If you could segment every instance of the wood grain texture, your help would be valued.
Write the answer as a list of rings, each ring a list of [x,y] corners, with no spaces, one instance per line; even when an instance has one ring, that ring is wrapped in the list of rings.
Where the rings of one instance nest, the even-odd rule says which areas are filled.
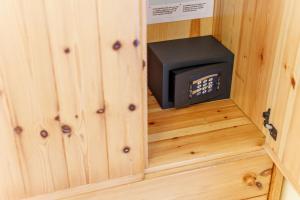
[[[0,51],[1,135],[1,142],[6,142],[1,147],[8,155],[1,155],[1,175],[7,171],[5,182],[9,183],[0,189],[0,197],[4,196],[7,200],[50,192],[91,183],[95,183],[121,177],[136,175],[142,177],[144,166],[144,141],[147,124],[145,114],[146,107],[145,98],[146,90],[140,86],[146,83],[145,79],[146,75],[142,62],[145,52],[146,27],[141,17],[136,17],[143,14],[144,4],[139,1],[122,1],[121,5],[115,8],[116,1],[106,1],[98,0],[86,1],[82,0],[66,1],[55,0],[51,1],[34,0],[29,4],[22,0],[3,0],[0,4],[0,39],[1,47]],[[125,7],[129,13],[123,16],[121,26],[118,16]],[[118,50],[114,50],[113,46],[116,41],[120,41],[122,47]],[[130,147],[128,154],[123,151],[126,146]],[[135,109],[131,111],[129,107],[132,103]],[[16,171],[14,175],[10,175],[12,170]]]
[[[251,119],[262,131],[262,112],[266,110],[266,106],[272,71],[276,50],[282,14],[282,0],[267,1],[261,0],[248,0],[250,1],[241,0],[237,1],[233,0],[216,0],[215,5],[215,12],[213,30],[214,36],[218,38],[223,44],[234,52],[235,56],[235,62],[233,78],[232,94],[232,98],[237,104]]]
[[[18,152],[19,161],[19,165],[22,169],[22,174],[25,185],[25,189],[26,194],[37,194],[41,192],[47,192],[68,187],[69,185],[64,149],[59,126],[54,119],[57,114],[57,107],[55,83],[53,75],[53,69],[45,19],[45,12],[42,6],[41,2],[34,3],[29,12],[27,6],[20,1],[1,1],[1,14],[0,18],[1,29],[0,38],[2,46],[1,50],[0,65],[1,77],[3,81],[3,93],[7,98],[7,103],[10,119],[11,119],[10,130],[15,130],[14,137],[17,144],[15,147]],[[42,138],[39,133],[43,130],[47,131],[50,136],[46,138]],[[32,18],[28,19],[28,13],[31,13]]]
[[[141,33],[142,53],[142,58],[143,56],[142,63],[143,72],[142,77],[142,96],[143,100],[142,104],[143,114],[143,124],[144,132],[143,130],[144,136],[144,152],[145,168],[149,167],[148,166],[148,94],[148,85],[147,74],[148,70],[147,63],[147,24],[147,16],[146,1],[142,1],[140,5],[140,13],[141,19],[140,23],[141,29]]]
[[[270,190],[268,195],[268,199],[271,200],[280,200],[281,198],[282,191],[283,187],[284,178],[278,167],[277,168],[274,164],[272,177],[271,179]]]
[[[152,95],[149,98],[149,118],[148,116],[149,124],[149,142],[154,142],[167,139],[171,139],[177,137],[181,137],[196,134],[203,133],[220,130],[237,126],[246,125],[251,123],[249,119],[244,115],[234,103],[233,101],[229,100],[224,100],[202,104],[200,104],[183,109],[171,109],[167,110],[155,109],[160,106],[158,104]],[[153,101],[156,105],[154,107]]]
[[[87,193],[91,193],[96,192],[107,189],[122,185],[124,185],[135,182],[139,181],[143,178],[143,174],[141,175],[136,175],[123,177],[116,179],[109,179],[101,182],[89,184],[84,185],[68,189],[62,190],[47,194],[38,195],[36,196],[23,199],[21,200],[59,200],[72,197],[80,196]]]
[[[276,142],[270,137],[267,138],[268,151],[284,175],[294,186],[300,192],[300,175],[299,171],[300,167],[300,159],[296,156],[299,148],[299,125],[300,93],[300,86],[299,88],[300,74],[299,72],[300,68],[300,30],[298,23],[300,16],[298,11],[300,8],[300,1],[288,0],[290,1],[284,1],[284,15],[283,19],[285,23],[282,23],[280,34],[280,38],[277,49],[277,58],[274,64],[274,68],[272,82],[273,83],[269,97],[269,105],[272,109],[271,122],[278,129],[278,137]]]
[[[255,198],[251,198],[248,200],[268,200],[268,196],[266,195],[262,195],[264,196],[253,197]]]
[[[147,36],[147,41],[150,42],[155,42],[168,40],[177,39],[207,35],[212,35],[212,30],[213,18],[211,17],[212,18],[207,18],[188,20],[172,22],[156,24],[152,24],[148,25]]]
[[[171,168],[167,165],[161,166],[157,168],[149,168],[145,169],[145,178],[148,179],[164,176],[168,175],[172,175],[178,173],[196,169],[200,168],[204,168],[222,164],[239,161],[239,160],[243,160],[252,159],[252,158],[266,155],[266,151],[264,149],[260,149],[258,150],[252,151],[244,153],[239,154],[227,155],[223,157],[208,159],[197,160],[197,162],[192,162],[188,163],[186,162],[182,165],[178,165],[174,166]]]
[[[264,136],[239,109],[231,100],[226,100],[211,102],[195,105],[191,107],[180,109],[175,109],[161,110],[157,102],[151,94],[151,92],[148,92],[149,98],[149,167],[148,171],[157,171],[163,169],[176,167],[194,163],[206,161],[258,150],[262,149],[264,142]]]
[[[144,131],[144,112],[145,110],[143,100],[145,94],[143,86],[145,79],[142,75],[145,75],[142,63],[145,53],[143,49],[145,44],[140,44],[143,38],[142,33],[145,25],[138,16],[141,16],[141,1],[137,0],[130,0],[119,2],[118,0],[108,1],[98,0],[99,28],[101,39],[100,46],[102,62],[103,78],[103,90],[105,103],[106,128],[107,132],[109,167],[109,172],[110,178],[115,178],[143,172],[144,168]],[[125,7],[127,11],[127,16],[117,17],[124,11]],[[126,146],[131,150],[128,154],[124,153]],[[120,42],[120,49],[114,46]]]
[[[108,177],[108,166],[106,144],[106,126],[103,115],[97,116],[96,110],[104,107],[104,97],[102,91],[102,76],[101,65],[99,56],[101,53],[99,47],[97,27],[97,5],[95,1],[88,2],[78,1],[72,2],[55,0],[50,2],[45,2],[45,9],[49,31],[49,37],[53,61],[55,81],[58,101],[58,111],[60,118],[60,126],[70,126],[72,132],[63,135],[63,139],[68,170],[68,175],[70,186],[72,187],[84,184],[107,179]]]
[[[0,178],[1,176],[0,183],[0,199],[20,199],[25,196],[25,182],[23,178],[22,171],[18,154],[16,147],[17,143],[13,130],[11,129],[12,123],[9,113],[7,102],[7,96],[3,92],[3,83],[0,77]]]
[[[262,176],[261,172],[272,168],[272,161],[265,155],[250,159],[231,162],[213,166],[175,174],[176,175],[157,177],[159,178],[148,179],[136,183],[101,191],[93,192],[67,198],[64,200],[79,200],[83,199],[88,200],[105,200],[120,200],[125,198],[129,200],[142,200],[162,199],[179,200],[184,199],[189,200],[204,199],[215,200],[219,199],[232,200],[263,198],[268,193],[270,180],[270,176]],[[243,178],[250,174],[255,177],[256,181],[260,183],[262,187],[258,187],[255,185],[250,186],[245,183]]]

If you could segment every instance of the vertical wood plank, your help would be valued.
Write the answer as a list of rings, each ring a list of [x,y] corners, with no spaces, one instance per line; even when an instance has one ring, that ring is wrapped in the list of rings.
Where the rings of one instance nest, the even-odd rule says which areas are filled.
[[[128,175],[142,173],[144,169],[144,138],[143,127],[146,120],[143,120],[144,112],[144,105],[142,100],[144,93],[141,87],[144,83],[142,62],[143,56],[141,32],[140,5],[142,1],[134,0],[125,0],[121,1],[115,0],[108,1],[98,0],[99,24],[103,70],[103,81],[104,97],[106,109],[106,121],[108,148],[109,168],[110,178],[114,178]],[[126,15],[123,14],[126,9]]]
[[[300,191],[300,175],[299,171],[300,167],[300,159],[296,156],[299,148],[299,129],[300,89],[299,85],[300,77],[300,29],[298,24],[300,16],[298,11],[300,7],[300,2],[296,0],[284,1],[284,14],[283,18],[284,22],[281,26],[280,33],[280,37],[277,49],[277,55],[274,63],[274,67],[272,79],[272,86],[270,92],[268,105],[272,110],[270,122],[275,126],[278,132],[277,140],[275,142],[270,136],[266,138],[268,152],[276,162],[277,165],[285,176],[293,185],[297,191]]]
[[[283,0],[277,0],[269,2],[261,0],[238,1],[226,0],[217,0],[215,7],[214,34],[221,42],[235,53],[235,64],[232,89],[232,98],[262,131],[262,112],[266,110],[267,99],[275,56],[279,30],[281,22]]]
[[[22,170],[20,166],[20,162],[18,154],[16,147],[15,139],[13,131],[11,128],[12,125],[10,119],[8,106],[6,97],[3,90],[3,84],[0,75],[0,178],[0,199],[4,199],[8,200],[19,199],[25,197],[26,191],[24,182],[22,174]]]
[[[268,197],[268,200],[279,200],[281,199],[281,195],[282,189],[284,178],[279,169],[275,166],[274,165],[273,170],[271,182],[270,189]]]
[[[288,131],[292,119],[292,115],[294,111],[294,106],[298,88],[297,85],[299,77],[298,71],[299,71],[298,67],[299,51],[298,47],[299,39],[299,32],[298,28],[295,24],[297,19],[297,15],[293,9],[298,5],[292,0],[286,2],[285,19],[286,23],[282,23],[281,36],[281,42],[278,46],[277,59],[274,63],[274,74],[272,83],[273,83],[271,91],[269,97],[269,105],[272,109],[271,121],[275,124],[277,129],[279,130],[278,141],[274,141],[271,137],[267,138],[267,142],[272,148],[274,152],[278,155],[280,159],[283,157],[283,152],[285,148],[287,138],[290,133]]]
[[[99,45],[97,1],[85,1],[81,0],[71,1],[63,1],[55,0],[45,2],[53,60],[55,77],[58,95],[60,124],[61,128],[64,133],[63,137],[70,184],[71,187],[103,180],[108,179],[108,171],[105,118],[104,112],[106,110],[103,99],[101,62]]]
[[[31,73],[31,80],[32,85],[28,85],[28,88],[32,88],[32,99],[35,103],[32,105],[37,115],[34,121],[39,123],[34,136],[41,139],[45,149],[43,149],[43,158],[49,160],[44,164],[48,166],[49,173],[48,185],[44,184],[43,189],[36,190],[32,195],[42,192],[50,192],[69,187],[68,175],[67,171],[62,138],[59,125],[55,119],[58,114],[58,107],[56,87],[50,46],[49,41],[49,36],[47,30],[47,23],[43,1],[39,0],[33,0],[31,5],[27,3],[23,0],[19,0],[17,3],[20,9],[19,11],[24,24],[24,29],[27,39],[25,43],[29,65],[29,69]],[[47,137],[42,137],[40,133],[45,130],[48,135]],[[20,113],[16,113],[17,117]]]
[[[57,127],[54,119],[56,111],[56,103],[53,99],[54,90],[51,73],[51,61],[47,55],[49,47],[47,44],[47,38],[44,33],[44,19],[40,5],[37,1],[32,7],[31,18],[27,17],[28,12],[27,7],[23,5],[21,1],[1,1],[1,33],[0,37],[2,47],[0,51],[1,56],[0,63],[1,73],[4,85],[4,91],[7,96],[11,121],[12,125],[11,130],[15,130],[16,140],[16,146],[18,150],[27,195],[32,195],[64,188],[68,186],[67,176],[65,168],[64,155],[60,135],[57,134]],[[49,136],[47,138],[40,135],[42,130],[45,130]],[[35,29],[31,29],[33,24]]]
[[[244,0],[238,0],[240,1],[232,0],[216,0],[215,3],[213,27],[213,35],[222,43],[233,52],[234,52],[237,59],[238,55],[239,45],[240,40],[241,28],[243,16],[243,10]]]
[[[143,128],[144,138],[144,159],[145,165],[144,169],[148,167],[149,158],[148,160],[148,90],[147,69],[148,69],[147,62],[147,16],[146,1],[142,1],[140,5],[140,13],[141,19],[140,23],[141,31],[141,35],[142,55],[143,58],[142,63],[143,72],[142,75],[142,89],[143,105],[142,103],[143,109],[143,122],[144,130]]]

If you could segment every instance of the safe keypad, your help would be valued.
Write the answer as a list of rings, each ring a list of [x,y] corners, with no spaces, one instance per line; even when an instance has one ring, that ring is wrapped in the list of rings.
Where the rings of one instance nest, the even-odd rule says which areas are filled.
[[[215,90],[219,90],[220,86],[220,76],[217,74],[213,74],[211,75],[199,78],[190,82],[190,93],[189,98],[192,98],[202,96],[209,94]]]

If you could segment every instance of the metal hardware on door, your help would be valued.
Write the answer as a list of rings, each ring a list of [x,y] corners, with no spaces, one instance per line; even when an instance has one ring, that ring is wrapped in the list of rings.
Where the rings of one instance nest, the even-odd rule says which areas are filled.
[[[264,127],[268,129],[271,136],[275,141],[277,140],[277,136],[278,134],[277,130],[274,125],[270,123],[271,108],[270,110],[270,107],[267,111],[263,112],[264,123]]]

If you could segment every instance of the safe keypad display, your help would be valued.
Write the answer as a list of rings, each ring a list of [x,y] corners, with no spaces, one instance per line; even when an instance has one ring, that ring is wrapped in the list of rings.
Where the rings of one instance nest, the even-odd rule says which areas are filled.
[[[196,97],[207,95],[211,93],[216,90],[219,90],[220,88],[220,78],[219,74],[213,74],[194,80],[193,79],[190,83],[189,93],[189,97],[190,99]]]

